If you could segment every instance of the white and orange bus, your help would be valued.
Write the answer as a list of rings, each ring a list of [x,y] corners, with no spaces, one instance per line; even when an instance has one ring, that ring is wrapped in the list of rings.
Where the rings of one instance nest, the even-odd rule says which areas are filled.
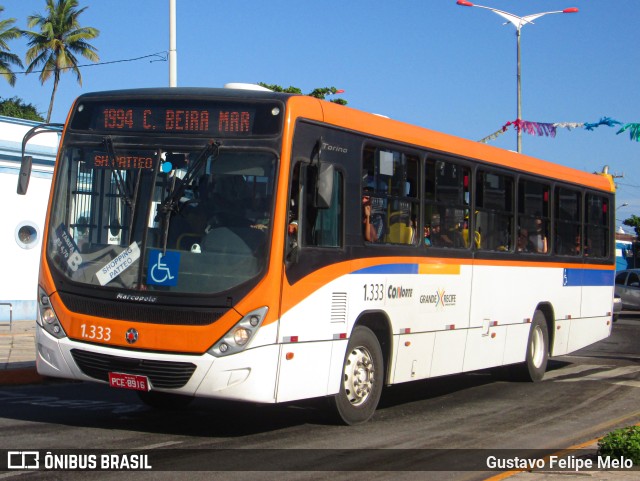
[[[511,364],[514,376],[537,381],[543,378],[549,356],[565,354],[609,336],[611,329],[614,265],[614,186],[610,175],[587,173],[304,96],[234,89],[173,88],[90,93],[77,98],[69,114],[59,148],[45,230],[38,289],[37,368],[41,375],[98,382],[138,391],[143,401],[154,406],[180,406],[197,396],[271,404],[317,397],[330,397],[342,422],[353,424],[368,420],[375,411],[383,386]]]

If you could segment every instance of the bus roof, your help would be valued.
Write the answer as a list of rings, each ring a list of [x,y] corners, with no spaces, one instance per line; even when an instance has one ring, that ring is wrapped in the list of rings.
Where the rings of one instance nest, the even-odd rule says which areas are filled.
[[[431,130],[381,116],[360,111],[334,103],[321,101],[323,113],[322,121],[328,124],[407,144],[461,157],[479,160],[490,164],[585,186],[604,191],[612,192],[616,189],[612,178],[609,174],[589,173],[551,162],[491,146],[478,142]],[[295,110],[310,101],[308,97],[298,96],[289,99],[289,107]]]
[[[183,98],[187,99],[200,98],[212,98],[235,99],[243,98],[271,100],[275,99],[285,102],[291,97],[297,94],[280,93],[256,90],[225,88],[187,87],[176,87],[174,88],[164,87],[158,88],[149,88],[116,90],[92,92],[83,94],[77,99],[77,102],[86,99],[127,97],[132,98]]]
[[[615,186],[610,175],[589,173],[547,161],[491,146],[478,142],[431,130],[337,104],[302,95],[266,91],[228,88],[177,87],[179,88],[150,88],[92,92],[81,95],[76,102],[80,102],[84,99],[129,97],[148,98],[211,98],[234,99],[241,98],[271,100],[278,100],[287,103],[291,115],[304,117],[354,131],[460,157],[474,159],[490,164],[585,186],[604,191],[615,192]]]

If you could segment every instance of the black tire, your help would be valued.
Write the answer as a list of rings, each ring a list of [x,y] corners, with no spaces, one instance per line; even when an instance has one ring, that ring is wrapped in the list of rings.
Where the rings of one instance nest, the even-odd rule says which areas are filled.
[[[354,425],[364,423],[372,417],[377,407],[381,395],[384,379],[382,350],[375,334],[369,328],[358,326],[353,330],[344,359],[339,393],[331,398],[331,402],[340,420],[347,425]]]
[[[153,391],[138,391],[137,393],[141,401],[145,404],[153,408],[163,410],[178,410],[186,407],[193,401],[194,397],[179,394]]]
[[[527,343],[526,362],[514,366],[513,375],[514,380],[536,382],[541,381],[546,371],[549,353],[549,341],[548,330],[545,316],[542,311],[536,310],[533,317]]]

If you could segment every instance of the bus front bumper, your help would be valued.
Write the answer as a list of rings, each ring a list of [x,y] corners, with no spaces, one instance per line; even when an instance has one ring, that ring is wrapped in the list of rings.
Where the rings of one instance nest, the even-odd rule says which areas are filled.
[[[45,376],[109,384],[109,372],[140,375],[148,377],[150,389],[190,396],[269,403],[275,403],[276,380],[280,346],[274,344],[258,347],[228,356],[217,358],[207,353],[200,355],[190,355],[135,351],[76,341],[68,338],[57,339],[44,330],[40,325],[36,325],[36,363],[38,374]],[[153,379],[166,378],[176,367],[192,372],[187,381],[162,382],[176,387],[157,387]],[[155,369],[149,370],[150,364]]]

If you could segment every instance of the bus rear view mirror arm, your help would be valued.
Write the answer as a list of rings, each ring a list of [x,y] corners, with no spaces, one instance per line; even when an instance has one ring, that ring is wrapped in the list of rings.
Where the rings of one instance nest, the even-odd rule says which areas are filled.
[[[32,156],[25,156],[26,145],[31,138],[41,133],[50,132],[61,132],[65,124],[53,123],[48,124],[40,124],[30,129],[24,136],[22,142],[22,147],[21,152],[22,158],[17,187],[17,195],[26,195],[31,173],[33,158]]]

